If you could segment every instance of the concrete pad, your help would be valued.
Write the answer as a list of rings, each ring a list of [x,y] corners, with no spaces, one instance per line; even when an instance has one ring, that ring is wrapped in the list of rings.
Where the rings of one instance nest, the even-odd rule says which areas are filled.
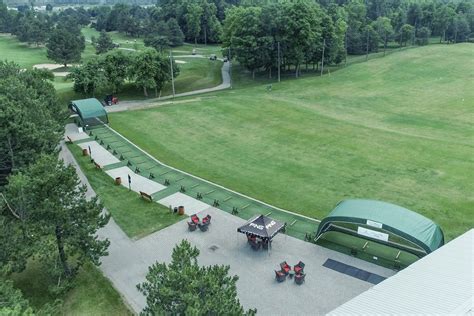
[[[185,214],[189,215],[196,214],[210,207],[211,206],[207,204],[189,196],[179,192],[177,192],[158,201],[161,204],[167,207],[171,205],[173,207],[184,206],[185,210]]]
[[[133,172],[129,167],[121,167],[115,169],[107,170],[106,173],[110,176],[115,179],[117,177],[121,177],[122,181],[122,185],[128,188],[128,174],[131,178],[131,190],[137,192],[141,191],[146,193],[150,195],[159,191],[165,188],[165,186]]]
[[[239,276],[237,287],[239,300],[245,308],[257,308],[258,315],[318,315],[326,313],[372,287],[372,284],[321,266],[325,261],[330,258],[385,277],[393,276],[394,271],[283,234],[279,234],[274,238],[271,251],[255,251],[247,244],[245,235],[237,233],[237,228],[245,223],[245,220],[212,207],[204,211],[213,217],[208,232],[188,231],[186,219],[137,241],[130,240],[110,224],[100,231],[101,238],[109,238],[112,242],[109,248],[109,256],[101,258],[102,265],[100,267],[138,314],[146,304],[145,297],[136,289],[135,285],[144,281],[150,265],[156,262],[170,262],[173,247],[183,239],[186,239],[200,250],[199,264],[206,266],[216,264],[230,266],[230,274]],[[305,263],[306,280],[303,285],[296,285],[293,280],[288,278],[282,283],[276,283],[274,270],[279,269],[279,262],[286,261],[293,266],[300,260]]]
[[[79,132],[78,126],[76,124],[72,123],[68,124],[67,124],[65,128],[65,140],[69,140],[66,138],[68,137],[73,141],[75,141],[88,138],[89,136],[84,132]]]
[[[108,151],[97,142],[95,141],[89,141],[91,142],[87,142],[78,144],[82,149],[91,149],[91,155],[95,162],[101,166],[102,167],[107,165],[117,163],[121,161],[113,155],[113,154]]]

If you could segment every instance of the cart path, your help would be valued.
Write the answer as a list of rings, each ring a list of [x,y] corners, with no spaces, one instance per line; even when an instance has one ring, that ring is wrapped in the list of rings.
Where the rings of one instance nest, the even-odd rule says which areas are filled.
[[[108,113],[119,112],[130,110],[140,109],[157,106],[164,105],[158,102],[163,101],[174,99],[172,95],[163,97],[144,100],[126,101],[122,101],[118,104],[110,107],[106,107],[106,110]],[[214,87],[197,90],[181,93],[175,94],[175,98],[182,97],[190,96],[223,90],[231,87],[230,68],[231,66],[229,62],[224,62],[221,69],[222,83]],[[202,57],[194,55],[186,55],[184,56],[174,56],[181,58],[183,57],[202,58]]]

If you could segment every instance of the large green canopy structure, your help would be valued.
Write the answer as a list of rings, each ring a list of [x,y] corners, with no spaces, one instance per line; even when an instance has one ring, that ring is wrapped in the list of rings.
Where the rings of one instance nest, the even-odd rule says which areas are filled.
[[[444,244],[444,236],[440,227],[435,223],[429,219],[419,214],[402,207],[389,203],[380,201],[359,199],[341,201],[331,212],[328,216],[324,218],[318,227],[316,234],[316,240],[326,233],[332,231],[338,231],[387,245],[392,246],[396,244],[405,250],[410,252],[410,248],[415,248],[419,251],[411,252],[420,257],[429,253],[435,250]],[[406,249],[401,245],[407,245]]]
[[[109,123],[107,113],[104,108],[102,104],[97,99],[93,98],[88,99],[76,100],[70,102],[69,106],[72,111],[78,114],[80,120],[81,125],[85,128],[92,126],[100,125]]]

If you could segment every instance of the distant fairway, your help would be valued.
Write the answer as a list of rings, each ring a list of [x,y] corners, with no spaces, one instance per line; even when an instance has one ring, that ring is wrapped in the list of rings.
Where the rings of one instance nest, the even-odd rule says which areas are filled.
[[[418,211],[439,223],[445,231],[448,240],[474,226],[474,140],[474,46],[470,44],[436,45],[408,50],[364,63],[353,65],[324,77],[293,80],[273,85],[273,92],[266,92],[265,85],[222,92],[198,102],[139,111],[110,114],[112,127],[158,158],[166,163],[269,203],[310,216],[324,217],[338,201],[348,198],[363,198],[384,200]]]

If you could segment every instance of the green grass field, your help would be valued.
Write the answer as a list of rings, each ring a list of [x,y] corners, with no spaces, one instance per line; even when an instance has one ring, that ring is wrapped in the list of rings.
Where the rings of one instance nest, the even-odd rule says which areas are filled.
[[[15,61],[17,63],[22,67],[27,68],[31,68],[34,64],[48,63],[52,62],[46,58],[46,49],[43,47],[28,46],[27,44],[19,42],[15,37],[5,34],[0,35],[0,56],[1,60]]]
[[[342,199],[358,197],[388,201],[419,212],[441,224],[448,240],[474,226],[474,218],[470,215],[473,205],[473,141],[474,69],[472,44],[436,45],[407,50],[363,63],[355,64],[326,76],[287,81],[273,85],[273,92],[267,92],[264,85],[224,91],[197,102],[139,111],[110,114],[111,126],[142,148],[166,163],[269,203],[306,215],[322,218]]]
[[[5,34],[0,34],[0,56],[1,60],[6,60],[15,62],[24,68],[32,68],[35,64],[54,63],[54,61],[49,60],[46,55],[46,48],[43,46],[36,47],[35,45],[30,45],[20,42],[13,36]],[[82,59],[86,60],[95,54],[94,48],[90,44],[86,43],[86,48],[82,55]]]
[[[131,311],[127,308],[122,299],[109,282],[96,267],[86,263],[79,272],[76,279],[74,288],[59,298],[63,301],[59,311],[59,315],[132,315]],[[31,261],[28,265],[27,269],[20,274],[15,274],[11,277],[16,287],[20,289],[33,307],[40,308],[47,303],[53,303],[55,299],[48,291],[48,286],[53,286],[52,281],[46,273],[44,268],[37,262]]]

